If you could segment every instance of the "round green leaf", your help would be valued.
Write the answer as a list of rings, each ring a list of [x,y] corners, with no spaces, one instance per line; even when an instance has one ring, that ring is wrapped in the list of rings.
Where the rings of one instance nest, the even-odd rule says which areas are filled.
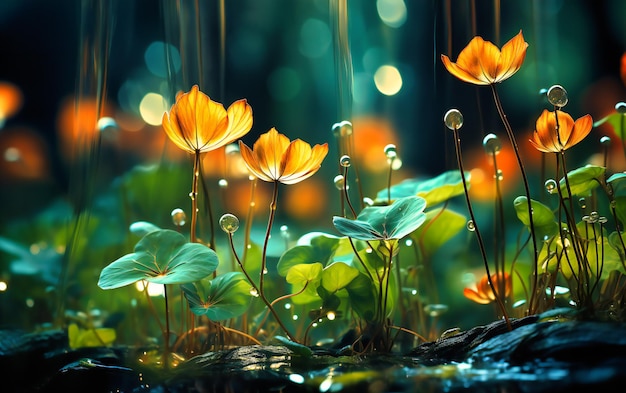
[[[189,243],[183,235],[173,230],[158,230],[149,233],[140,240],[135,247],[135,252],[126,255],[118,259],[107,266],[101,272],[98,284],[102,289],[111,289],[129,285],[141,280],[162,284],[182,284],[197,281],[213,273],[218,265],[218,258],[214,251],[204,245],[196,243]]]
[[[237,317],[245,313],[249,305],[251,297],[250,290],[250,284],[243,273],[239,272],[230,272],[219,276],[212,280],[203,280],[192,284],[190,283],[182,286],[183,291],[189,303],[190,310],[197,315],[204,315],[213,321],[219,321]]]
[[[587,165],[569,172],[568,172],[567,177],[572,195],[579,196],[591,196],[591,191],[599,185],[599,179],[605,174],[605,168],[600,166],[591,165]],[[566,197],[569,195],[565,178],[562,178],[559,183],[562,195]]]
[[[348,265],[342,262],[337,262],[332,264],[323,270],[321,282],[324,289],[331,293],[334,293],[346,287],[353,279],[359,275],[359,271],[355,268]]]

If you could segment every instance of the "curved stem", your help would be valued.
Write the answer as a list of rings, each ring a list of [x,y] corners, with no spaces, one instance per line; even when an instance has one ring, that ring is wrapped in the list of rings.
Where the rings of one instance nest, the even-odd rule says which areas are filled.
[[[512,330],[508,314],[500,296],[495,287],[492,280],[486,252],[482,236],[477,224],[470,199],[462,160],[460,141],[457,127],[453,131],[457,161],[462,181],[467,206],[470,217],[474,226],[474,231],[476,234],[479,246],[487,276],[488,283],[492,291],[509,329]]]
[[[521,158],[516,140],[511,126],[503,109],[495,84],[490,84],[496,108],[503,123],[516,157],[522,178],[527,200],[527,205],[529,217],[529,224],[534,255],[533,262],[533,283],[529,308],[529,313],[531,314],[535,313],[533,307],[536,289],[538,284],[538,270],[537,266],[538,256],[538,250],[537,241],[535,237],[534,221],[532,211],[532,204],[527,175],[523,164]]]

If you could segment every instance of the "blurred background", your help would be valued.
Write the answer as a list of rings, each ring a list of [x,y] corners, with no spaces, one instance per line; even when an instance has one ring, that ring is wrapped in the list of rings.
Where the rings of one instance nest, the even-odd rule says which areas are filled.
[[[315,228],[332,231],[331,214],[336,214],[339,204],[333,180],[338,171],[339,148],[332,127],[343,121],[351,121],[354,138],[353,162],[359,165],[364,194],[372,198],[386,186],[388,172],[384,146],[395,143],[402,165],[393,172],[394,182],[406,178],[429,178],[456,167],[454,146],[441,118],[452,106],[462,111],[465,119],[461,134],[467,168],[476,169],[473,191],[490,190],[487,160],[482,149],[482,137],[488,133],[505,134],[488,89],[469,85],[453,78],[443,67],[439,55],[446,54],[453,60],[475,34],[500,46],[522,30],[529,48],[521,71],[498,87],[506,111],[531,168],[540,156],[526,142],[542,109],[549,107],[540,91],[558,83],[570,93],[567,110],[575,119],[588,113],[596,120],[610,113],[625,96],[624,80],[620,77],[620,59],[626,48],[626,2],[619,0],[444,1],[239,0],[187,1],[3,0],[0,7],[0,236],[13,239],[26,232],[23,242],[37,242],[35,231],[23,229],[36,217],[61,201],[67,214],[105,203],[96,196],[126,183],[129,171],[169,162],[188,163],[188,157],[170,146],[160,125],[163,112],[169,109],[177,92],[198,84],[211,98],[226,105],[245,97],[255,111],[252,131],[242,139],[249,145],[273,126],[292,139],[301,138],[312,144],[329,142],[330,152],[319,173],[301,184],[281,190],[281,222],[296,228],[293,237]],[[171,224],[170,209],[188,204],[188,172],[159,174],[161,181],[137,199],[143,208],[130,209],[121,220],[121,232],[137,219]],[[241,188],[222,210],[245,214],[249,193],[245,174],[225,168],[221,157],[208,155],[204,164],[209,186],[218,187],[219,180],[228,180],[235,191],[238,178],[244,177]],[[599,150],[599,138],[610,130],[597,130],[569,156],[573,161],[586,162]],[[520,185],[511,153],[502,160],[507,194],[517,195]],[[156,199],[163,198],[165,179],[179,182],[177,203],[155,212]],[[609,163],[617,171],[626,167],[619,157]],[[265,214],[262,189],[259,194],[260,215]]]

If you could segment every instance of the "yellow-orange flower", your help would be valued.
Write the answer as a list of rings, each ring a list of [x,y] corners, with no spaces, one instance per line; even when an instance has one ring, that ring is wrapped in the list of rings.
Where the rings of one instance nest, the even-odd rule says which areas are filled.
[[[299,139],[292,141],[284,135],[280,133],[273,127],[271,130],[260,136],[251,149],[241,141],[239,142],[241,154],[248,169],[258,178],[268,182],[279,182],[285,184],[295,184],[315,174],[321,166],[323,160],[328,152],[328,144],[311,146],[311,145]]]
[[[241,99],[235,102],[226,110],[222,104],[212,100],[195,85],[188,93],[179,93],[169,112],[164,113],[162,122],[164,130],[172,142],[183,150],[192,153],[202,153],[214,150],[230,143],[238,139],[248,133],[252,126],[252,110],[246,99]]]
[[[488,85],[497,83],[507,79],[517,72],[523,63],[528,45],[524,40],[521,29],[520,32],[503,46],[501,51],[491,42],[483,40],[483,38],[479,36],[474,37],[464,49],[460,53],[456,63],[452,62],[446,55],[440,55],[446,69],[454,76],[463,81],[478,85]]]
[[[530,142],[537,150],[547,153],[555,152],[553,153],[561,152],[575,145],[585,138],[591,131],[593,124],[592,117],[588,114],[574,121],[568,113],[561,111],[552,112],[545,109],[536,122],[536,127]],[[558,116],[558,132],[557,125],[556,116]]]
[[[464,296],[469,299],[480,304],[488,304],[495,300],[496,298],[489,284],[488,276],[484,275],[476,286],[476,288],[464,288]],[[506,272],[502,274],[493,274],[491,277],[492,282],[497,291],[501,286],[500,280],[504,278],[504,291],[505,289],[504,297],[508,296],[511,290],[512,284],[511,276]]]

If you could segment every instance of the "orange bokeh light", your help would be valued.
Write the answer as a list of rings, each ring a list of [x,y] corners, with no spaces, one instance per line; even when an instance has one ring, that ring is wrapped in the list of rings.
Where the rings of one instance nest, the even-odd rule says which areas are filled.
[[[103,105],[99,109],[98,102],[95,98],[84,99],[77,104],[74,98],[67,98],[62,102],[57,121],[57,128],[59,133],[61,150],[65,157],[73,158],[75,154],[84,152],[95,140],[98,135],[98,129],[97,125],[98,121],[101,117],[110,116],[112,112],[107,105]]]
[[[22,94],[19,88],[13,84],[8,82],[0,82],[0,122],[1,122],[15,114],[22,106],[23,98]]]
[[[28,128],[13,128],[4,130],[0,135],[0,152],[2,155],[0,158],[0,178],[4,180],[39,180],[48,178],[50,175],[48,153],[45,142],[38,133]]]
[[[467,167],[471,174],[471,185],[469,191],[471,196],[477,200],[484,201],[494,200],[496,187],[496,174],[492,156],[488,154],[480,147],[468,155],[468,161],[469,165]],[[503,146],[496,157],[497,168],[501,171],[500,191],[504,195],[519,186],[521,176],[513,149],[509,146]]]
[[[324,216],[325,210],[328,204],[328,194],[322,181],[316,178],[311,178],[302,182],[291,185],[285,190],[282,205],[285,208],[285,212],[297,220],[317,220]]]
[[[377,173],[389,170],[388,169],[387,157],[384,153],[385,146],[389,144],[398,144],[398,137],[391,123],[387,119],[372,117],[362,117],[353,119],[354,151],[352,154],[367,171]]]

